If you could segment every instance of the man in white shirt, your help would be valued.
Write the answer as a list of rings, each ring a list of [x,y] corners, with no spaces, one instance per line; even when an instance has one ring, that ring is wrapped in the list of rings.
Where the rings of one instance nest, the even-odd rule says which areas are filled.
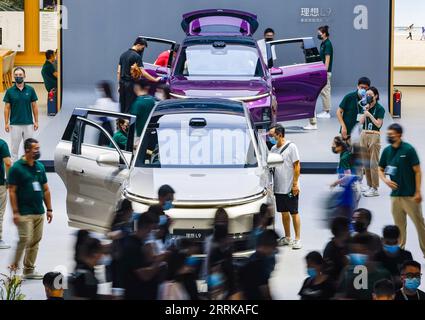
[[[301,167],[299,153],[296,145],[285,138],[285,128],[279,125],[270,130],[269,135],[275,138],[277,144],[271,148],[271,152],[281,154],[284,160],[283,165],[274,169],[274,189],[277,211],[282,213],[282,220],[284,228],[285,236],[280,239],[280,245],[288,245],[295,249],[302,249],[300,237],[300,220],[298,208],[299,195],[300,191],[299,186],[299,179]],[[290,229],[291,216],[295,233],[295,240],[291,240],[291,227]]]
[[[267,64],[267,58],[266,43],[274,40],[275,34],[274,30],[271,28],[266,28],[264,32],[264,39],[258,40],[257,43],[263,57],[264,62]],[[276,60],[276,55],[275,48],[273,45],[271,49],[272,50],[272,54],[273,60]]]

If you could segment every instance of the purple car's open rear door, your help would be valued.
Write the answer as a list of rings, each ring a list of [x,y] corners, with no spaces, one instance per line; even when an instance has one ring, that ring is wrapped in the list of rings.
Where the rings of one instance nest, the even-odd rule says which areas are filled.
[[[278,107],[276,121],[285,121],[308,118],[314,118],[316,102],[321,91],[327,82],[327,73],[326,68],[321,59],[317,48],[312,37],[301,38],[278,40],[272,41],[267,43],[267,52],[268,66],[270,70],[274,92],[277,100]],[[288,63],[278,67],[273,66],[277,63],[272,59],[275,58],[279,61],[279,56],[282,52],[278,46],[286,47],[295,46],[289,51],[284,51],[283,62]],[[288,59],[298,54],[300,60],[292,60]],[[272,52],[272,46],[275,49],[277,57],[273,57]]]
[[[175,41],[164,39],[152,37],[140,36],[142,38],[146,40],[148,44],[153,43],[164,45],[169,52],[169,58],[166,66],[161,66],[155,65],[153,60],[152,63],[144,62],[144,69],[154,77],[170,75],[169,74],[172,66],[174,54],[178,45]],[[148,50],[151,48],[149,47],[144,50]]]
[[[239,35],[252,36],[258,28],[257,16],[250,13],[236,10],[220,9],[209,9],[207,10],[201,10],[187,13],[183,15],[183,20],[181,24],[183,30],[188,36],[213,34],[234,35]]]

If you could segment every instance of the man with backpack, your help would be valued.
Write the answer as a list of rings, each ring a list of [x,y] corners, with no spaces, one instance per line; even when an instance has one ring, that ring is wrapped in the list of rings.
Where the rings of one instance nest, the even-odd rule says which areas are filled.
[[[302,248],[300,237],[300,220],[298,208],[299,195],[300,191],[299,186],[299,179],[301,170],[299,153],[295,144],[285,138],[285,128],[279,125],[270,130],[269,135],[276,143],[269,152],[281,154],[284,160],[283,165],[274,169],[273,177],[277,211],[281,212],[285,235],[279,240],[279,244],[292,246],[294,250]],[[295,240],[291,240],[291,227],[290,229],[291,216],[295,233]]]

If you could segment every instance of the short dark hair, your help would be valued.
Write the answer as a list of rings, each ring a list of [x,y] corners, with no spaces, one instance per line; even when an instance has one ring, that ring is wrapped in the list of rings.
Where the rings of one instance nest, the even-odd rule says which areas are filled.
[[[158,216],[158,223],[159,221],[159,216],[164,215],[165,215],[165,213],[162,206],[160,205],[153,205],[149,207],[148,212],[154,214],[157,218]]]
[[[164,185],[160,187],[158,191],[158,197],[160,197],[160,198],[168,195],[169,194],[175,194],[175,192],[173,188],[171,186],[167,185]]]
[[[135,85],[140,86],[141,89],[145,89],[145,88],[153,86],[152,85],[152,83],[148,80],[145,78],[143,77],[135,81]]]
[[[378,296],[391,296],[395,294],[395,288],[393,282],[387,279],[384,279],[377,281],[374,285],[373,293]]]
[[[319,252],[315,251],[311,251],[313,252],[308,253],[306,257],[305,258],[307,262],[312,262],[315,264],[319,265],[323,265],[324,264],[324,260],[322,256]]]
[[[327,25],[323,26],[321,26],[317,29],[322,33],[324,33],[328,38],[329,36],[329,26]]]
[[[380,98],[379,92],[377,88],[372,86],[371,88],[370,86],[368,90],[372,91],[376,97],[376,101],[379,101],[379,96]]]
[[[372,243],[373,243],[373,238],[371,235],[367,234],[362,234],[356,233],[350,240],[350,244],[353,245],[362,245],[368,247],[366,248],[370,248]]]
[[[52,50],[47,50],[45,54],[47,60],[48,60],[52,58],[53,55],[54,57],[55,52]]]
[[[156,215],[151,212],[144,212],[146,213],[142,213],[137,220],[137,228],[138,230],[147,228],[148,227],[151,225],[157,224],[159,220],[159,219]]]
[[[334,136],[334,141],[337,147],[338,146],[339,146],[343,148],[344,150],[345,151],[350,149],[350,147],[348,143],[340,136],[336,136],[335,138]]]
[[[409,266],[411,266],[419,269],[420,271],[421,269],[421,264],[416,261],[412,260],[408,261],[405,261],[400,268],[400,273],[404,273],[402,272]]]
[[[388,128],[388,130],[394,131],[399,134],[402,135],[403,133],[403,128],[400,124],[396,123],[391,124]]]
[[[283,135],[281,136],[285,137],[285,129],[284,127],[280,125],[276,125],[274,128],[276,134],[279,135]]]
[[[102,91],[105,97],[110,99],[115,102],[115,99],[113,93],[112,87],[112,83],[109,81],[104,80],[97,83],[97,88]]]
[[[331,230],[332,234],[336,237],[340,235],[343,232],[349,230],[350,222],[350,220],[346,217],[340,216],[334,218],[331,223]]]
[[[36,144],[39,143],[36,139],[32,138],[29,138],[24,141],[24,149],[26,153],[27,151],[31,150],[32,146],[32,144]]]
[[[264,30],[264,35],[268,33],[271,33],[275,34],[275,33],[274,29],[273,29],[269,27]]]
[[[400,235],[400,229],[395,225],[387,225],[389,226],[385,226],[383,230],[383,238],[386,239],[392,239],[396,240],[399,239]]]
[[[361,77],[358,81],[358,85],[367,85],[369,88],[371,84],[371,80],[367,77]]]
[[[261,233],[257,241],[257,247],[263,246],[270,247],[276,247],[277,245],[277,240],[279,237],[275,231],[273,230],[265,230],[265,231]]]
[[[356,212],[360,213],[365,216],[365,217],[369,224],[371,223],[372,219],[372,212],[370,210],[363,208],[359,208],[355,210],[354,209],[354,213]]]
[[[64,276],[61,273],[57,272],[49,272],[45,274],[43,278],[43,285],[47,288],[51,290],[57,290],[62,289],[63,280]],[[60,286],[60,288],[55,287],[58,283]],[[57,282],[55,281],[60,280]]]
[[[20,71],[19,70],[23,72],[25,76],[26,74],[26,72],[24,68],[20,67],[16,67],[13,72],[14,74],[16,71]]]
[[[265,203],[264,203],[262,204],[261,204],[259,212],[259,216],[262,217],[264,217],[266,215],[269,205]]]
[[[146,48],[148,47],[148,43],[147,43],[146,39],[145,39],[142,37],[138,37],[134,42],[133,46],[134,45],[142,45],[146,47]]]
[[[81,254],[81,258],[87,257],[91,257],[96,254],[101,253],[103,250],[102,244],[101,244],[100,240],[95,238],[90,237],[85,240],[86,241],[82,244],[80,254]]]

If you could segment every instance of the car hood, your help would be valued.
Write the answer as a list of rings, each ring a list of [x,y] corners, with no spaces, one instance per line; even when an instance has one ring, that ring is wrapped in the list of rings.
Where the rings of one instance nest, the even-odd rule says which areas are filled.
[[[191,98],[238,98],[253,97],[267,93],[270,91],[266,81],[262,80],[254,80],[250,79],[244,80],[202,80],[192,77],[189,79],[175,79],[171,81],[170,85],[172,93],[177,95],[184,96]]]
[[[159,188],[163,185],[168,184],[176,191],[175,197],[176,201],[207,201],[236,200],[258,194],[265,190],[265,172],[259,168],[233,169],[196,169],[192,168],[188,169],[164,168],[136,168],[132,170],[126,190],[135,195],[152,199],[157,199],[157,193]]]

